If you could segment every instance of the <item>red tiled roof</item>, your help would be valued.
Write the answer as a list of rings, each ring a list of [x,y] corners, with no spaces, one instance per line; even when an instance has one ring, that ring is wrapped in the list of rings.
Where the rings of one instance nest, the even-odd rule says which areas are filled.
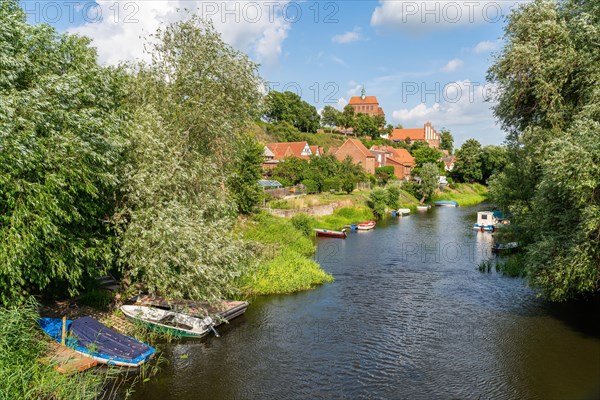
[[[405,149],[390,148],[390,149],[394,155],[391,157],[406,165],[410,165],[413,166],[417,163],[415,163],[415,158]]]
[[[364,145],[360,140],[356,139],[348,139],[344,144],[342,147],[345,146],[346,143],[350,143],[357,147],[358,149],[364,156],[369,157],[375,157]]]
[[[365,96],[365,97],[364,101],[361,96],[354,96],[352,97],[351,97],[348,104],[353,105],[363,105],[367,104],[372,105],[377,105],[379,104],[377,99],[376,96]]]
[[[391,140],[397,140],[395,141],[406,140],[407,137],[411,140],[425,140],[425,128],[407,128],[405,129],[394,129],[388,137]]]
[[[292,156],[300,158],[308,159],[309,157],[301,154],[307,144],[306,142],[281,142],[277,143],[269,143],[265,145],[275,154],[275,159],[280,160]]]

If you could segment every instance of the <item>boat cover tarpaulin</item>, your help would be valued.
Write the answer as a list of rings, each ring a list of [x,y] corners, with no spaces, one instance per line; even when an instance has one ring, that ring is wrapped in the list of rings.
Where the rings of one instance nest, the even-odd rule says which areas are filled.
[[[148,346],[129,337],[123,335],[103,325],[91,317],[85,316],[72,321],[69,332],[71,336],[77,338],[79,346],[93,348],[95,352],[123,359],[133,359],[149,350]]]
[[[84,316],[74,320],[66,320],[66,327],[67,332],[66,345],[79,352],[104,359],[109,363],[123,362],[122,363],[138,365],[148,359],[156,350],[144,343],[127,336],[121,334],[105,326],[91,317]],[[55,340],[60,343],[62,334],[62,320],[57,318],[40,318],[39,323],[43,330]]]

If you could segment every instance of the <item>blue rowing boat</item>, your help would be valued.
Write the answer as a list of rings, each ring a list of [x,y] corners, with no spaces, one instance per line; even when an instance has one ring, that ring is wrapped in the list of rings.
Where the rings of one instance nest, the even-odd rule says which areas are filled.
[[[155,354],[155,349],[148,345],[131,337],[123,335],[109,328],[89,316],[85,316],[74,320],[66,320],[66,332],[65,345],[75,351],[100,363],[118,366],[137,367],[149,360]],[[61,344],[62,330],[62,319],[54,318],[39,318],[39,323],[43,331]]]
[[[440,200],[442,201],[438,201],[434,202],[434,205],[444,207],[458,207],[459,205],[456,201],[444,200]]]

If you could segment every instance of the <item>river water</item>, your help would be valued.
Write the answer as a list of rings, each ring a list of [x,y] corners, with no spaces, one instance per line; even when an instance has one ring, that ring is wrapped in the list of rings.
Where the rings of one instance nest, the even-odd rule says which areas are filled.
[[[378,224],[376,230],[350,234],[346,240],[320,238],[315,259],[336,278],[334,283],[295,295],[262,297],[253,300],[246,314],[221,329],[221,337],[185,341],[166,346],[164,354],[168,361],[157,376],[135,388],[134,399],[489,399],[600,399],[600,335],[598,305],[584,303],[553,305],[540,300],[520,279],[507,278],[495,273],[481,273],[476,268],[479,261],[488,258],[492,234],[471,231],[476,212],[486,206],[466,208],[439,208]]]

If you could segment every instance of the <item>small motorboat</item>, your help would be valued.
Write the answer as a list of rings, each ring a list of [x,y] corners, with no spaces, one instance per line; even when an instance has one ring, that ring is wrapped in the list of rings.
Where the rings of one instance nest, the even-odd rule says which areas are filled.
[[[397,210],[397,214],[401,216],[404,215],[409,215],[411,211],[410,209],[406,208],[401,208]]]
[[[179,311],[194,317],[205,318],[207,315],[213,317],[215,324],[214,326],[218,326],[224,322],[228,322],[235,318],[244,314],[250,304],[246,301],[223,300],[214,304],[200,303],[189,300],[169,300],[159,296],[140,295],[134,299],[135,305],[139,305],[159,308],[170,311]]]
[[[477,213],[477,223],[473,225],[473,230],[486,231],[493,232],[497,223],[496,219],[493,212],[489,211],[481,211]]]
[[[504,253],[510,253],[516,251],[518,248],[518,242],[509,242],[507,243],[495,243],[495,244],[492,248],[492,252],[497,254]]]
[[[440,200],[442,201],[438,201],[434,202],[434,205],[441,207],[458,207],[459,205],[456,201],[444,200]]]
[[[360,230],[370,230],[374,228],[376,224],[376,221],[367,221],[369,222],[364,222],[357,225],[357,229]]]
[[[431,206],[429,205],[419,205],[416,207],[418,211],[425,211],[429,210],[430,207],[431,209]]]
[[[214,329],[215,321],[210,317],[200,318],[177,312],[152,307],[132,305],[122,305],[121,310],[126,316],[135,321],[140,321],[149,328],[158,332],[169,333],[179,337],[202,337],[208,334],[212,329],[217,337],[218,335]]]
[[[43,331],[59,343],[64,341],[64,345],[78,353],[102,364],[130,367],[137,367],[146,362],[156,353],[154,348],[138,340],[112,330],[91,317],[85,316],[72,320],[64,320],[57,318],[40,318],[39,323]]]
[[[347,229],[342,229],[342,231],[335,231],[323,229],[315,229],[316,235],[317,237],[321,237],[340,238],[344,239],[347,237],[346,230]]]

